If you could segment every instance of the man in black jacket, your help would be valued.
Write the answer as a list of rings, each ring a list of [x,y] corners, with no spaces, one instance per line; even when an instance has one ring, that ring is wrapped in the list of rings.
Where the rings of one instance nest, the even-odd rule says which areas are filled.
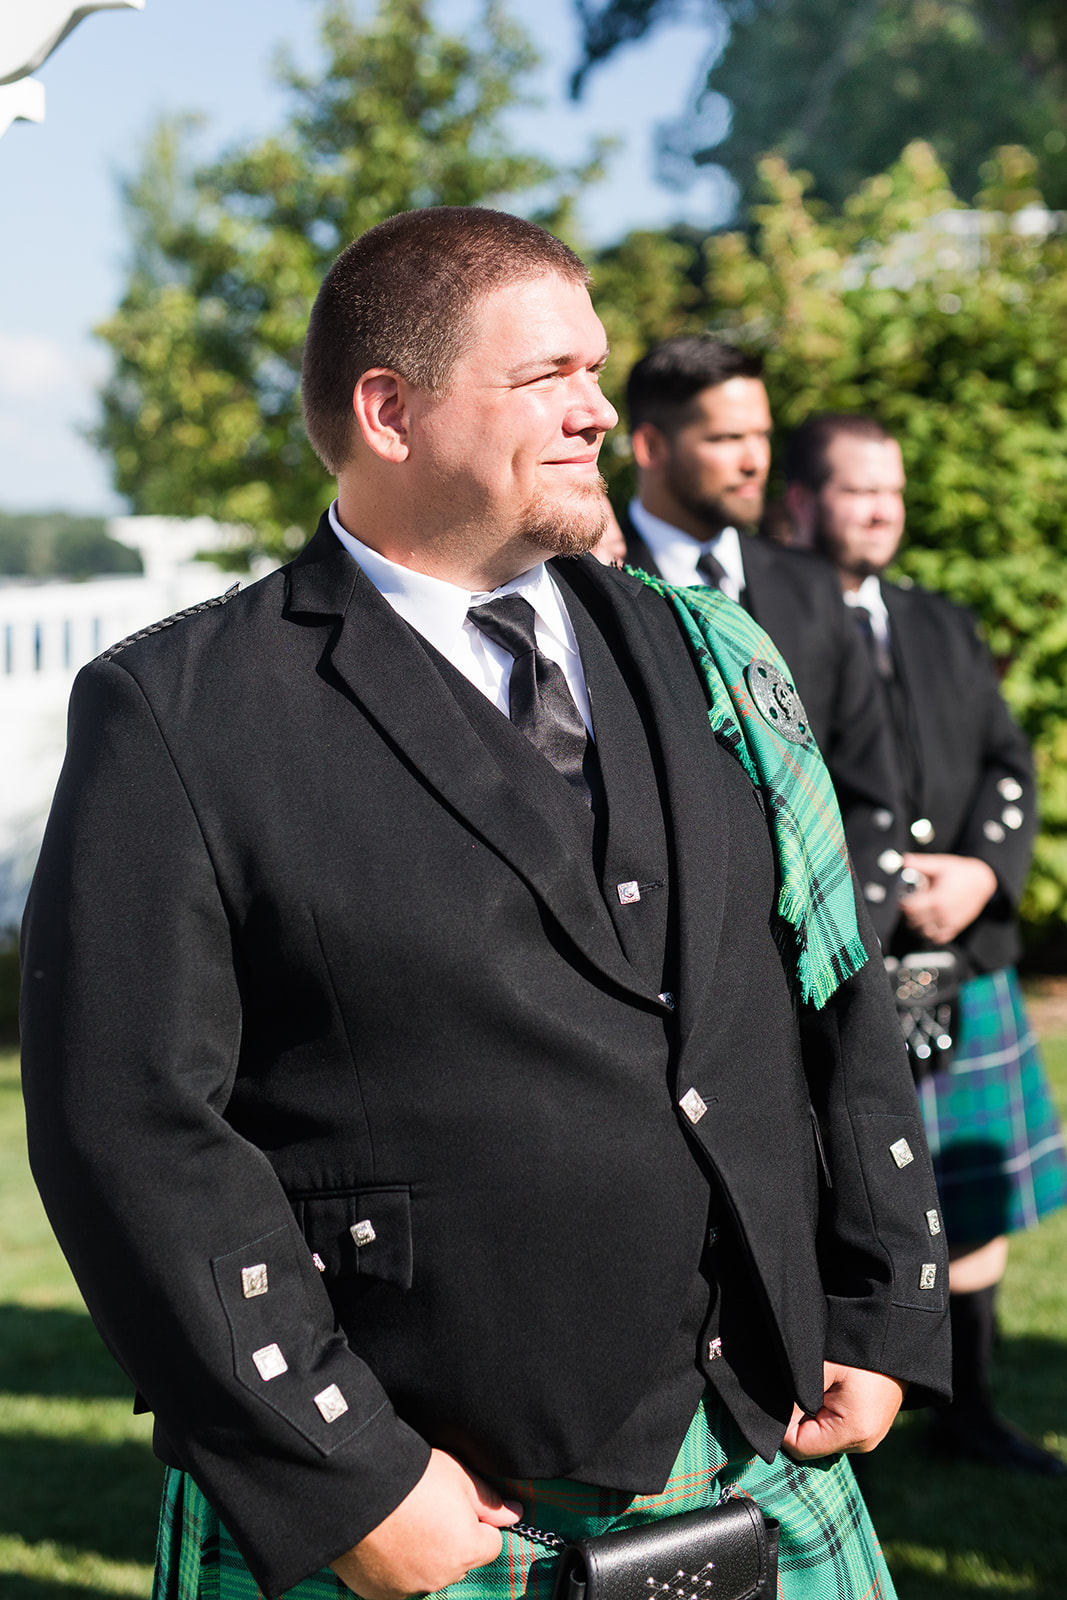
[[[847,414],[813,416],[791,436],[786,450],[787,506],[800,532],[836,566],[849,610],[882,684],[894,732],[900,808],[912,848],[888,862],[905,880],[892,898],[898,919],[886,949],[902,966],[901,999],[915,998],[912,972],[960,972],[959,1021],[942,1028],[936,1004],[903,1012],[920,1072],[920,1099],[934,1156],[952,1262],[950,1277],[954,1356],[954,1402],[938,1418],[934,1437],[943,1448],[993,1463],[1057,1476],[1067,1472],[1063,1462],[1004,1423],[993,1410],[989,1380],[994,1331],[994,1296],[1006,1264],[1008,1232],[1031,1225],[1067,1199],[1063,1140],[1013,970],[1020,947],[1014,913],[1026,881],[1037,820],[1035,783],[1028,741],[1003,701],[993,663],[969,612],[913,585],[888,583],[881,575],[896,555],[904,530],[904,469],[900,446],[874,418]],[[939,1065],[940,1050],[955,1050],[950,1069]],[[938,966],[938,958],[950,956],[955,967]]]
[[[892,761],[889,733],[868,661],[842,611],[836,584],[824,562],[753,537],[762,513],[771,452],[772,419],[759,358],[711,337],[697,335],[665,340],[634,366],[627,381],[627,404],[637,476],[636,495],[621,519],[629,563],[678,584],[713,586],[740,602],[772,639],[787,662],[835,786],[855,866],[877,934],[884,939],[895,918],[889,892],[892,880],[880,863],[887,849],[900,846],[899,821],[892,809]]]
[[[783,1520],[784,1593],[795,1595],[828,1564],[847,1597],[887,1582],[844,1458],[805,1468],[804,1458],[877,1443],[910,1383],[909,1404],[945,1391],[943,1272],[933,1184],[884,974],[870,961],[837,964],[822,1008],[798,1002],[781,919],[777,815],[733,746],[712,736],[705,693],[673,610],[657,593],[587,557],[605,521],[597,449],[616,417],[597,386],[606,346],[578,258],[533,224],[479,208],[443,208],[397,216],[351,244],[328,273],[311,318],[303,368],[306,426],[340,493],[305,551],[282,572],[115,646],[78,677],[68,751],[24,927],[25,1086],[34,1172],[95,1321],[156,1417],[155,1448],[169,1467],[160,1590],[211,1562],[276,1596],[354,1592],[373,1600],[441,1590],[486,1566],[485,1593],[528,1572],[531,1548],[506,1531],[542,1481],[567,1476],[564,1504],[591,1495],[590,1515],[655,1517],[738,1486]],[[706,1468],[681,1489],[674,1465],[690,1445]]]

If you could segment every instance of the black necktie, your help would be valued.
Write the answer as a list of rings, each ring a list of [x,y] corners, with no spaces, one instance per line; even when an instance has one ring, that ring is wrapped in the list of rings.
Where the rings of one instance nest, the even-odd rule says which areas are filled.
[[[724,567],[709,550],[700,556],[697,563],[697,570],[707,586],[721,590],[723,580],[726,575]]]
[[[877,673],[882,679],[890,679],[893,675],[892,662],[887,648],[874,632],[871,613],[864,605],[854,605],[849,608],[867,648]]]
[[[535,635],[535,613],[530,603],[519,595],[509,595],[469,609],[468,619],[513,658],[509,689],[510,720],[564,777],[587,804],[591,805],[591,790],[582,770],[590,740],[561,668],[536,648]]]

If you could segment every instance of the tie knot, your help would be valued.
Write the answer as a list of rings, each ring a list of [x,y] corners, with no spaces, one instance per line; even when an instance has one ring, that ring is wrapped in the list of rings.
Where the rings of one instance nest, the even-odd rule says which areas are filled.
[[[708,586],[714,588],[721,588],[722,582],[726,575],[724,568],[715,555],[710,550],[701,554],[697,562],[697,572]]]
[[[516,659],[535,650],[535,613],[531,604],[520,595],[508,595],[468,609],[467,617],[481,632]]]

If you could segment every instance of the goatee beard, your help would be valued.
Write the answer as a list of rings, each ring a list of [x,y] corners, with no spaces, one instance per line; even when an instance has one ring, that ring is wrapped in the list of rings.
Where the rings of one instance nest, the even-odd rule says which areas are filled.
[[[525,539],[556,556],[578,557],[589,553],[599,541],[607,525],[609,514],[606,480],[599,474],[596,481],[573,491],[571,504],[554,502],[541,495],[529,504],[520,523],[519,532]]]

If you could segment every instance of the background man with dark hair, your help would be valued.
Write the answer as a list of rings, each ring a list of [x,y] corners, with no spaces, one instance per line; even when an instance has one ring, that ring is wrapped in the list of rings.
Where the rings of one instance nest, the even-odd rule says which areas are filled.
[[[581,556],[606,521],[597,450],[617,417],[598,389],[606,348],[578,257],[534,225],[477,207],[399,215],[355,241],[327,274],[311,319],[304,367],[309,436],[338,475],[339,497],[290,568],[112,648],[78,678],[68,752],[25,923],[25,1079],[32,1162],[49,1210],[99,1328],[156,1415],[156,1448],[168,1467],[158,1592],[362,1597],[384,1600],[452,1588],[454,1600],[523,1593],[541,1547],[507,1531],[518,1516],[570,1535],[643,1521],[742,1492],[782,1522],[782,1594],[790,1600],[891,1590],[842,1448],[872,1449],[899,1407],[945,1391],[943,1272],[935,1191],[885,977],[846,871],[826,777],[806,731],[740,730],[720,677],[714,736],[705,685],[672,605],[634,578]],[[773,672],[765,636],[740,616],[744,670]]]
[[[893,921],[888,877],[879,863],[887,848],[900,843],[892,804],[892,764],[888,732],[870,666],[842,610],[836,583],[824,563],[752,537],[762,515],[771,454],[772,419],[759,357],[707,336],[684,336],[657,345],[630,371],[627,398],[638,489],[623,521],[629,562],[678,585],[708,584],[740,602],[771,637],[786,660],[834,782],[851,851],[877,934],[884,937]]]
[[[835,564],[850,611],[883,685],[895,735],[902,812],[909,826],[911,849],[895,862],[917,886],[903,897],[892,896],[899,918],[888,948],[897,959],[917,951],[954,952],[963,975],[951,1068],[935,1070],[941,1028],[917,1042],[920,1097],[937,1171],[951,1258],[954,1404],[938,1414],[934,1438],[945,1448],[997,1464],[1052,1474],[1067,1473],[1065,1463],[1022,1436],[994,1413],[989,1385],[996,1287],[1007,1263],[1007,1232],[1031,1225],[1067,1199],[1063,1141],[1013,968],[1020,947],[1013,912],[1025,883],[1036,824],[1035,786],[1028,743],[1003,702],[992,661],[970,614],[936,594],[887,582],[881,576],[896,554],[904,531],[904,469],[900,446],[873,417],[824,413],[807,420],[789,439],[785,459],[788,509],[801,534]],[[935,965],[928,960],[906,965],[918,971]]]

